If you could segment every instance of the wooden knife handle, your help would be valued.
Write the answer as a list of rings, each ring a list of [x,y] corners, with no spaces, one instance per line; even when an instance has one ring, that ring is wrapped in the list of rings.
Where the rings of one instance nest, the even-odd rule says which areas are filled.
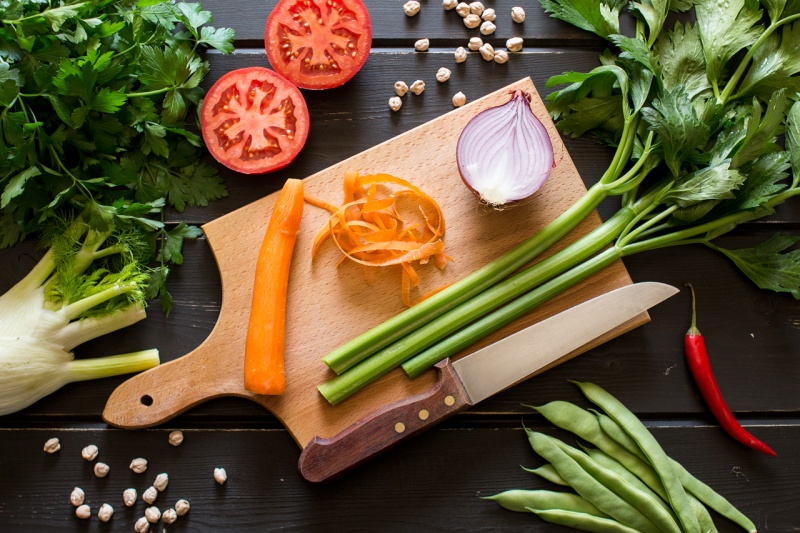
[[[299,460],[299,470],[307,481],[320,482],[337,476],[396,444],[417,434],[444,419],[470,406],[468,396],[450,361],[447,359],[437,364],[438,379],[434,387],[423,393],[400,401],[380,409],[332,437],[326,439],[315,437],[304,447]]]

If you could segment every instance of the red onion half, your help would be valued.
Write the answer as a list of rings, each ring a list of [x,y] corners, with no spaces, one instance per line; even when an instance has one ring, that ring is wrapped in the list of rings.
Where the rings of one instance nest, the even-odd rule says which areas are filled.
[[[530,106],[531,95],[524,91],[517,89],[507,103],[483,111],[471,119],[462,131],[457,146],[457,164],[463,181],[479,198],[482,203],[495,208],[501,208],[530,197],[542,186],[551,173],[554,161],[553,147],[546,129],[533,113]]]

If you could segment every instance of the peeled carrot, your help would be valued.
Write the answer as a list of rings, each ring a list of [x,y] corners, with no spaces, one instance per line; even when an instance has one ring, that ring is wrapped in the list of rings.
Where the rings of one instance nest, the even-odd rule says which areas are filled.
[[[244,368],[244,385],[247,390],[257,394],[277,395],[285,393],[286,382],[284,364],[286,306],[289,272],[293,251],[303,212],[304,200],[303,181],[289,178],[278,196],[258,256],[251,309],[246,340]]]

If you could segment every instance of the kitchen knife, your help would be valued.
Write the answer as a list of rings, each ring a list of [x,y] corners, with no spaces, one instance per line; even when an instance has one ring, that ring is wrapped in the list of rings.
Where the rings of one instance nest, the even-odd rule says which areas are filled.
[[[299,460],[299,469],[305,479],[316,482],[335,477],[394,445],[518,382],[638,315],[676,293],[678,289],[662,283],[645,282],[626,286],[591,299],[522,330],[454,362],[447,359],[437,364],[438,380],[431,390],[380,409],[331,438],[314,438],[304,447]]]

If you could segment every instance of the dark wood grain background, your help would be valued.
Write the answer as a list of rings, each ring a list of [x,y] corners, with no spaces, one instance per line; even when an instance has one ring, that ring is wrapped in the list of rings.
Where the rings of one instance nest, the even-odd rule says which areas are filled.
[[[593,381],[608,389],[642,418],[670,454],[737,505],[765,532],[800,531],[800,304],[788,296],[759,291],[722,257],[702,247],[687,247],[632,256],[624,261],[635,281],[655,280],[679,286],[690,280],[698,288],[699,317],[719,383],[738,419],[779,453],[778,459],[760,455],[735,443],[719,429],[698,397],[683,358],[682,337],[689,324],[689,297],[686,291],[650,311],[653,322],[498,395],[340,479],[321,485],[306,483],[295,467],[300,451],[273,415],[242,399],[213,400],[154,430],[124,431],[105,426],[100,417],[106,399],[124,377],[71,385],[19,413],[0,418],[0,531],[130,531],[144,509],[141,500],[133,510],[122,507],[121,494],[129,485],[143,491],[160,471],[170,473],[170,485],[155,504],[163,509],[186,497],[193,508],[168,531],[514,531],[568,531],[524,514],[511,513],[479,498],[505,489],[548,487],[519,467],[539,465],[520,427],[552,429],[523,405],[562,399],[585,404],[568,379]],[[363,70],[343,87],[326,91],[304,91],[311,117],[310,139],[297,161],[282,171],[262,177],[246,177],[223,170],[231,195],[204,208],[169,214],[169,222],[205,223],[278,189],[289,176],[302,178],[451,110],[451,96],[461,90],[470,101],[528,75],[545,95],[544,82],[555,73],[593,68],[606,43],[545,16],[537,2],[509,0],[483,2],[497,11],[497,32],[489,40],[497,49],[511,36],[525,37],[525,50],[502,65],[486,62],[473,53],[464,64],[455,64],[452,51],[477,33],[465,29],[457,13],[444,11],[437,0],[422,0],[422,11],[414,18],[404,16],[401,0],[367,0],[374,31],[373,51]],[[214,259],[203,238],[185,245],[185,264],[174,271],[169,283],[176,307],[167,319],[154,303],[146,321],[78,348],[78,358],[157,347],[164,362],[180,357],[201,343],[213,327],[219,311],[221,288]],[[268,63],[262,47],[264,22],[275,1],[207,0],[202,4],[215,14],[214,26],[231,26],[237,30],[237,52],[230,56],[208,53],[212,67],[206,86],[231,69]],[[721,240],[726,247],[750,246],[777,232],[798,233],[800,204],[794,202],[771,219],[743,226]],[[610,161],[610,152],[590,139],[564,140],[587,186],[595,182]],[[0,291],[5,291],[30,270],[41,253],[32,242],[0,252]],[[75,485],[83,487],[94,514],[101,503],[110,502],[118,510],[110,524],[75,519],[68,495]],[[427,88],[421,96],[406,95],[402,110],[392,114],[387,104],[396,80],[425,79]],[[96,479],[79,451],[92,442],[100,447],[100,458],[112,466],[108,478]],[[148,471],[139,477],[127,469],[131,458],[142,456],[151,462]],[[176,449],[166,442],[170,429],[184,429],[185,443]],[[53,456],[42,452],[45,440],[59,436],[63,450]],[[511,23],[510,8],[519,4],[528,12],[524,25]],[[230,480],[222,487],[211,478],[214,467],[225,467]],[[441,85],[433,77],[442,65],[452,69],[452,79]],[[432,40],[429,52],[415,53],[413,43],[424,36]],[[598,210],[604,219],[615,211],[611,200]],[[717,522],[721,532],[739,530],[721,518]]]

